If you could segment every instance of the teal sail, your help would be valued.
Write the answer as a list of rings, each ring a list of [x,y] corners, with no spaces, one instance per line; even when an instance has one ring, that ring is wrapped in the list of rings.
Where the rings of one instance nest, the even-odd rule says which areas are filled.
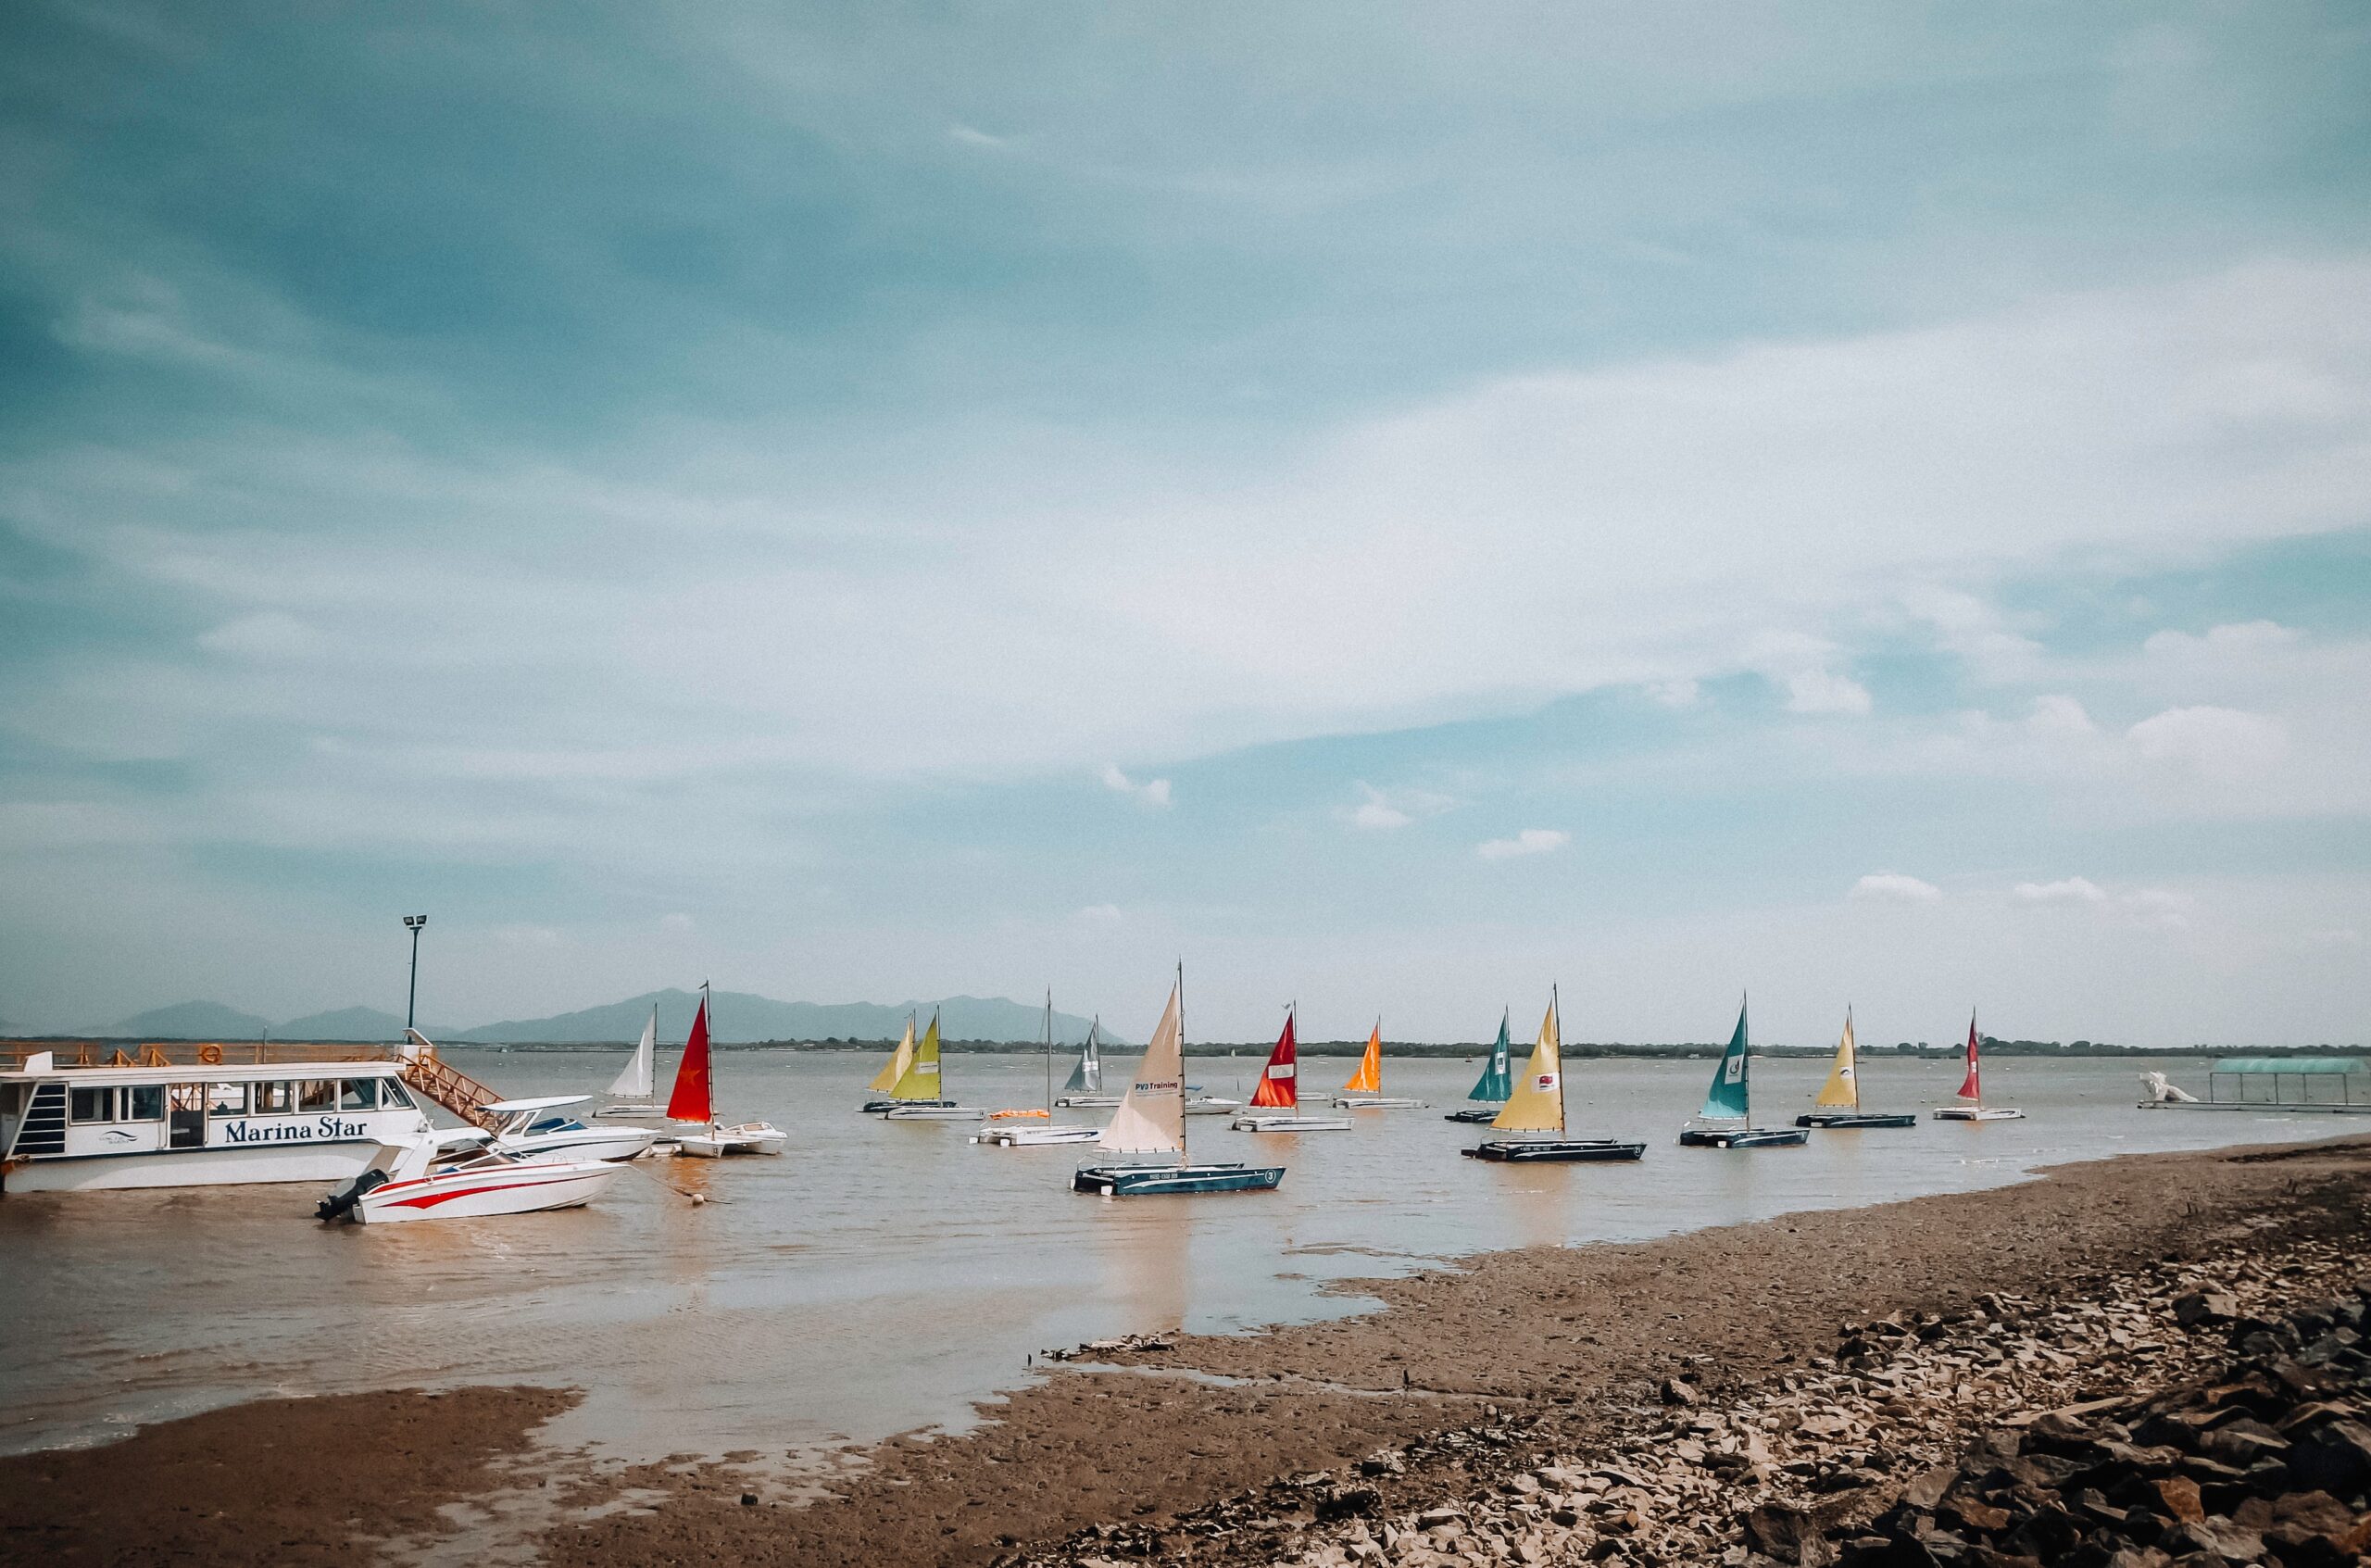
[[[1512,1088],[1509,1029],[1506,1016],[1502,1012],[1502,1022],[1487,1066],[1467,1097],[1474,1101],[1503,1102],[1512,1098]]]
[[[1733,1037],[1719,1061],[1699,1118],[1707,1120],[1744,1120],[1749,1118],[1749,1052],[1747,1013],[1743,1003]]]

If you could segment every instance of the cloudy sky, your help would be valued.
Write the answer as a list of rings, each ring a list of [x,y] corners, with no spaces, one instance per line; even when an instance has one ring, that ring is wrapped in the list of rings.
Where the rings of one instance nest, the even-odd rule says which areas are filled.
[[[429,910],[422,1008],[467,1022],[699,982],[817,1001],[1008,993],[1149,1025],[1182,954],[1195,1035],[1256,1037],[1298,997],[1306,1034],[1474,1038],[1560,982],[1576,1038],[1712,1038],[1749,987],[1765,1037],[1826,1039],[1851,1001],[1869,1038],[1949,1039],[1976,1004],[1996,1034],[2155,1043],[2364,1040],[2371,972],[2371,24],[2357,6],[1191,6],[194,7],[22,0],[0,32],[0,1018],[72,1027],[194,997],[267,1013],[403,1001],[404,911]]]

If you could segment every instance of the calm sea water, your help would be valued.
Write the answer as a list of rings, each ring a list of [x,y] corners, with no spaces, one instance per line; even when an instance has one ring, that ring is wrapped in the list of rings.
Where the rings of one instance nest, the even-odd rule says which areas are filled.
[[[1273,1138],[1229,1132],[1223,1118],[1192,1119],[1195,1156],[1286,1163],[1277,1194],[1109,1203],[1066,1190],[1081,1148],[997,1149],[969,1145],[970,1123],[884,1123],[854,1112],[876,1059],[854,1053],[730,1052],[718,1060],[720,1111],[772,1119],[792,1134],[784,1158],[639,1162],[597,1207],[555,1214],[383,1227],[322,1226],[309,1217],[317,1193],[301,1185],[0,1198],[1,1450],[106,1440],[144,1421],[269,1395],[515,1381],[583,1385],[592,1394],[558,1435],[628,1458],[871,1441],[897,1431],[969,1422],[972,1403],[1025,1381],[1028,1352],[1135,1329],[1216,1331],[1361,1310],[1360,1298],[1320,1295],[1323,1281],[1400,1273],[1477,1249],[1645,1237],[1773,1215],[2004,1184],[2042,1164],[2122,1153],[2336,1135],[2355,1126],[2340,1117],[2139,1111],[2137,1070],[2116,1062],[2004,1060],[1987,1065],[1989,1098],[2027,1110],[2027,1121],[1814,1136],[1808,1148],[1737,1153],[1676,1148],[1671,1135],[1700,1099],[1710,1062],[1576,1061],[1569,1082],[1575,1132],[1643,1136],[1649,1154],[1637,1166],[1492,1166],[1457,1156],[1476,1131],[1442,1121],[1479,1070],[1455,1060],[1390,1063],[1387,1088],[1434,1100],[1433,1110],[1360,1113],[1356,1131]],[[592,1090],[614,1074],[622,1053],[452,1050],[456,1066],[513,1096]],[[953,1056],[947,1065],[952,1093],[989,1108],[1038,1104],[1043,1076],[1036,1058]],[[1958,1063],[1875,1057],[1863,1065],[1871,1109],[1925,1110],[1956,1087]],[[1764,1060],[1754,1065],[1758,1120],[1785,1122],[1810,1104],[1825,1063]],[[1193,1059],[1188,1076],[1211,1092],[1244,1098],[1258,1060]],[[1304,1082],[1331,1085],[1352,1063],[1321,1058]]]

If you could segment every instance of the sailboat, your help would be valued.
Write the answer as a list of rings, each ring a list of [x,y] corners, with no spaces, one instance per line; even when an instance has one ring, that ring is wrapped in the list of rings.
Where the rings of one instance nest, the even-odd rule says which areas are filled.
[[[1342,1109],[1422,1109],[1423,1102],[1413,1098],[1386,1096],[1382,1094],[1380,1022],[1378,1018],[1363,1053],[1359,1068],[1334,1098],[1336,1106]]]
[[[881,1113],[884,1120],[979,1121],[985,1118],[985,1110],[943,1098],[940,1017],[936,1010],[923,1037],[907,1060],[901,1075],[890,1085],[889,1098]]]
[[[866,1086],[874,1095],[896,1096],[899,1085],[910,1077],[918,1051],[913,1016],[910,1014],[901,1042],[887,1063]],[[859,1108],[866,1114],[881,1114],[905,1104],[953,1105],[952,1101],[930,1098],[939,1092],[935,1073],[922,1075],[930,1081],[914,1085],[907,1097],[870,1099]]]
[[[635,1118],[657,1118],[664,1114],[663,1109],[653,1102],[655,1047],[659,1008],[655,1002],[634,1056],[605,1092],[614,1102],[593,1112],[597,1117]]]
[[[1055,1103],[1063,1108],[1115,1108],[1121,1101],[1121,1096],[1106,1092],[1103,1082],[1099,1047],[1099,1014],[1093,1020],[1080,1056]]]
[[[1911,1127],[1917,1123],[1915,1113],[1873,1113],[1861,1111],[1858,1087],[1856,1049],[1851,1013],[1850,1009],[1830,1073],[1816,1099],[1814,1110],[1795,1119],[1798,1127],[1850,1130]]]
[[[1490,1123],[1493,1129],[1504,1132],[1562,1134],[1567,1130],[1564,1088],[1561,1061],[1561,1022],[1554,990],[1523,1079],[1511,1085],[1507,1101]],[[1461,1153],[1469,1158],[1505,1162],[1632,1161],[1643,1158],[1644,1143],[1553,1136],[1488,1139]]]
[[[1936,1109],[1932,1113],[1936,1120],[1976,1122],[2024,1119],[2026,1113],[2021,1110],[2007,1108],[1988,1108],[1983,1104],[1979,1068],[1979,1038],[1973,1011],[1965,1047],[1966,1073],[1956,1096],[1964,1104]]]
[[[689,1126],[676,1135],[678,1155],[714,1159],[730,1154],[781,1154],[787,1135],[766,1122],[748,1122],[727,1126],[717,1122],[713,1108],[709,986],[703,982],[701,1000],[688,1036],[666,1112],[670,1122]]]
[[[1296,1024],[1297,1008],[1289,1009],[1284,1029],[1262,1071],[1261,1078],[1250,1099],[1248,1108],[1231,1123],[1233,1129],[1262,1133],[1291,1133],[1351,1130],[1350,1119],[1339,1116],[1305,1116],[1298,1114]]]
[[[1047,1117],[1047,1125],[1011,1125],[993,1127],[973,1137],[971,1142],[1006,1147],[1030,1147],[1096,1142],[1101,1130],[1091,1126],[1053,1124],[1049,1117],[1056,1103],[1053,1091],[1052,1009],[1049,990],[1045,1006],[1044,1047],[1046,1095],[1045,1109],[997,1112],[994,1119]]]
[[[1749,1067],[1750,1057],[1746,1007],[1741,1000],[1740,1014],[1731,1041],[1719,1060],[1703,1107],[1679,1135],[1678,1142],[1685,1146],[1726,1148],[1746,1148],[1797,1146],[1808,1143],[1808,1131],[1801,1127],[1754,1128],[1750,1123]]]
[[[1511,1053],[1508,1015],[1503,1010],[1501,1025],[1487,1065],[1466,1098],[1480,1103],[1448,1113],[1445,1120],[1472,1124],[1487,1124],[1495,1119],[1499,1110],[1512,1095]]]
[[[1121,1097],[1104,1092],[1099,1049],[1099,1014],[1092,1022],[1079,1060],[1062,1088],[1062,1095],[1053,1103],[1061,1108],[1115,1108],[1121,1101]]]
[[[1112,1153],[1158,1157],[1160,1163],[1088,1165],[1074,1171],[1072,1190],[1110,1198],[1273,1190],[1282,1181],[1284,1167],[1256,1167],[1238,1162],[1194,1164],[1187,1160],[1183,1069],[1182,966],[1171,997],[1123,1101],[1098,1140],[1099,1147]]]

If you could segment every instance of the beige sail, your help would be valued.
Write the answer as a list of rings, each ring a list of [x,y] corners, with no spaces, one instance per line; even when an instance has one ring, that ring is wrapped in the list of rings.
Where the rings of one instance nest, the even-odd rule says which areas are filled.
[[[1855,1042],[1850,1013],[1848,1009],[1848,1016],[1831,1071],[1815,1102],[1820,1109],[1859,1110],[1857,1084]]]
[[[903,1039],[891,1060],[871,1082],[867,1086],[870,1091],[887,1094],[905,1074],[912,1061],[916,1047],[913,1020],[910,1016]]]
[[[1118,1110],[1098,1141],[1100,1148],[1117,1152],[1182,1154],[1185,1148],[1182,1032],[1179,992],[1174,986],[1169,1003]]]
[[[1533,1053],[1522,1075],[1516,1080],[1507,1103],[1491,1123],[1494,1128],[1508,1131],[1563,1132],[1565,1123],[1561,1078],[1561,1044],[1559,1022],[1553,1003],[1544,1018]]]
[[[912,1051],[904,1072],[890,1089],[892,1098],[901,1100],[933,1100],[942,1098],[941,1060],[941,1041],[938,1014],[935,1011],[933,1021]]]

